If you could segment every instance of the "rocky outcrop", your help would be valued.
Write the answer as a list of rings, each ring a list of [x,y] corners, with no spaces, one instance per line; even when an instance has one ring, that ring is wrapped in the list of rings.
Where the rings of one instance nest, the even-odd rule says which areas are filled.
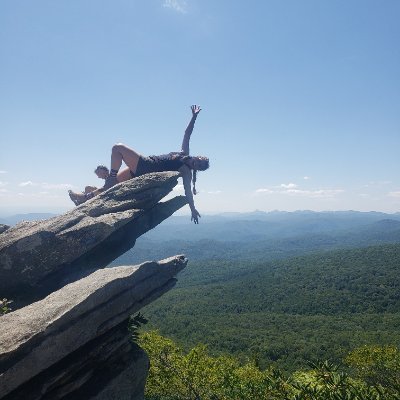
[[[141,398],[148,366],[147,356],[135,345],[130,345],[128,341],[127,320],[129,316],[171,288],[175,283],[174,276],[186,266],[187,261],[184,256],[176,256],[159,262],[149,262],[136,266],[128,266],[102,269],[49,295],[44,299],[11,313],[1,317],[0,344],[0,398],[10,399],[112,399]],[[137,381],[139,386],[135,389],[132,385],[132,381]],[[138,396],[132,397],[136,389]]]
[[[65,214],[44,221],[32,222],[24,222],[8,229],[0,235],[0,295],[14,300],[16,304],[27,304],[43,297],[67,284],[87,275],[97,269],[105,266],[132,247],[138,237],[158,224],[188,202],[184,196],[178,196],[166,202],[158,202],[177,185],[178,172],[162,172],[142,176],[119,184],[100,195]]]
[[[176,281],[174,276],[188,263],[184,256],[177,256],[158,262],[149,262],[136,266],[105,268],[109,263],[134,246],[136,239],[187,203],[185,196],[178,196],[167,201],[159,202],[177,184],[178,172],[165,172],[145,175],[120,184],[65,214],[43,221],[21,223],[14,227],[0,228],[0,296],[12,299],[15,311],[0,317],[0,400],[7,400],[118,400],[143,400],[149,361],[143,350],[130,340],[130,334],[127,328],[129,316],[174,286]]]

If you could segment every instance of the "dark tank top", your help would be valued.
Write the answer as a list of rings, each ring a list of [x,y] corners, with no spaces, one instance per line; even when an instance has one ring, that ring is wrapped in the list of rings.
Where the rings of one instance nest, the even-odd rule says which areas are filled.
[[[184,164],[183,158],[186,156],[179,152],[171,152],[171,153],[160,155],[154,155],[147,157],[140,157],[137,169],[134,175],[137,176],[152,172],[173,171],[178,171],[180,167]]]

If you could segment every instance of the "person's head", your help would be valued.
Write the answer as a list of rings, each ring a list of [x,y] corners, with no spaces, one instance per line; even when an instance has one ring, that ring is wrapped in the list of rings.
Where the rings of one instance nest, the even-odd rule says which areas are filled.
[[[192,157],[193,162],[192,160],[193,169],[195,170],[204,171],[208,169],[209,167],[209,159],[208,157],[200,156],[194,156],[196,157]]]
[[[109,175],[109,171],[107,167],[103,165],[100,165],[96,167],[95,171],[94,171],[97,176],[102,179],[106,179]]]

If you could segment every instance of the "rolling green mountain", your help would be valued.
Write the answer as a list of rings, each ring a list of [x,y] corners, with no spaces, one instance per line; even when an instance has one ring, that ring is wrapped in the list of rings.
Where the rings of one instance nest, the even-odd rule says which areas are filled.
[[[389,344],[400,345],[400,281],[398,272],[400,267],[400,243],[347,250],[324,252],[272,262],[258,261],[199,261],[191,263],[181,275],[177,288],[146,308],[143,313],[151,320],[150,328],[158,328],[164,335],[173,337],[187,347],[200,342],[206,343],[214,353],[227,352],[244,357],[256,357],[264,365],[274,362],[288,371],[305,365],[305,360],[318,358],[339,360],[349,351],[364,344]]]

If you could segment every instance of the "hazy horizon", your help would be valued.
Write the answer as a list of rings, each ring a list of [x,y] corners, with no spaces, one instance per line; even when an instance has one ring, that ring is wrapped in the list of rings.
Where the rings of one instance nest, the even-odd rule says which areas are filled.
[[[234,215],[237,214],[243,215],[256,214],[258,213],[263,214],[286,213],[290,214],[299,213],[327,213],[325,214],[334,213],[359,213],[364,214],[373,213],[396,216],[400,214],[400,212],[387,213],[379,211],[372,210],[368,211],[348,210],[331,210],[317,211],[305,209],[293,210],[294,211],[280,210],[273,210],[265,211],[256,209],[251,211],[231,211],[211,212],[203,213],[203,217],[212,216]],[[11,214],[0,214],[0,219],[6,219],[11,217],[29,215],[41,214],[56,215],[61,215],[66,211],[62,211],[56,212],[36,211],[30,212],[19,212]],[[172,215],[178,217],[190,217],[189,213],[182,211],[178,211]]]

